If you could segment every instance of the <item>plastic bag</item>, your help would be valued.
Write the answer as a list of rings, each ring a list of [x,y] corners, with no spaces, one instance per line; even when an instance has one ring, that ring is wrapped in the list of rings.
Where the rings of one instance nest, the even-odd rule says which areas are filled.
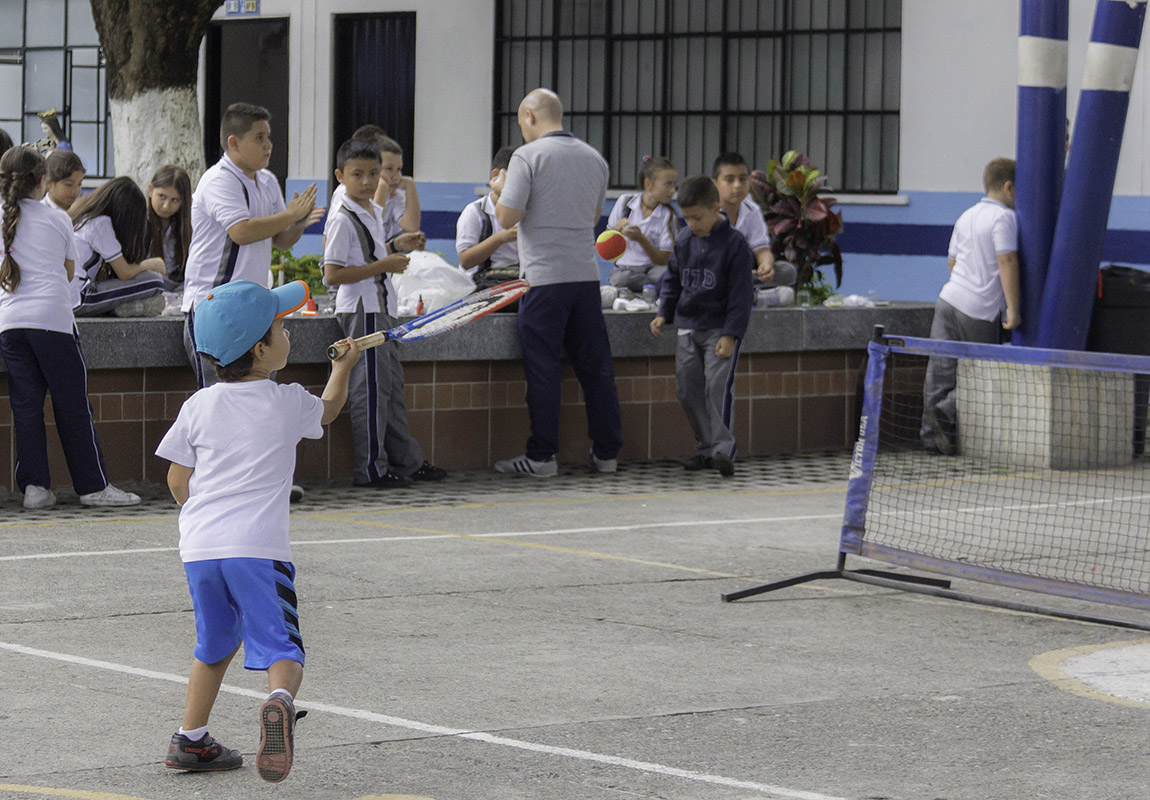
[[[448,305],[475,291],[474,281],[464,272],[435,253],[424,251],[416,251],[409,254],[410,259],[406,272],[390,276],[397,294],[398,311],[401,316],[410,316],[415,314],[421,296],[425,314]]]

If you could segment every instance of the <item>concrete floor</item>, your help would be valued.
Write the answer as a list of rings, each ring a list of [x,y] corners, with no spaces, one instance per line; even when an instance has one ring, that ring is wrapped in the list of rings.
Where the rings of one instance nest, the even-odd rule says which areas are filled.
[[[849,454],[836,453],[745,462],[734,480],[685,473],[672,463],[627,465],[615,476],[594,476],[573,468],[551,481],[462,472],[427,490],[366,493],[345,485],[313,486],[291,517],[301,616],[308,657],[294,771],[281,786],[261,783],[251,765],[230,773],[191,776],[162,767],[168,739],[178,724],[194,635],[190,605],[177,552],[175,509],[159,487],[141,487],[148,502],[136,509],[91,511],[70,503],[25,513],[13,496],[0,500],[0,800],[46,797],[119,798],[430,798],[434,800],[569,800],[789,798],[943,798],[950,800],[1029,798],[1145,798],[1150,781],[1148,703],[1085,685],[1061,666],[1070,655],[1142,644],[1147,633],[1008,611],[839,581],[810,583],[735,603],[720,603],[719,593],[834,565]],[[212,735],[250,756],[258,743],[256,711],[265,691],[263,676],[235,665],[212,717]],[[976,585],[978,593],[1021,599],[1024,593]]]

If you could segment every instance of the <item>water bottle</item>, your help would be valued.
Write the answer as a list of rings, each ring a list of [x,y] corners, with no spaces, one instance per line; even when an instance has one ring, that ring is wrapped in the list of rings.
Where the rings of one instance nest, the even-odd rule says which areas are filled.
[[[655,284],[644,284],[642,291],[642,298],[653,305],[657,299],[657,290]]]

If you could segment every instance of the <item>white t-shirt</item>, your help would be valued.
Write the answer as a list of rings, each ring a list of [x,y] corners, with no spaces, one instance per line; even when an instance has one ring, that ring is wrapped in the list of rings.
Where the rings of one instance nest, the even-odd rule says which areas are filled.
[[[481,242],[483,229],[483,217],[487,215],[492,227],[489,236],[504,230],[495,215],[495,206],[490,193],[481,200],[469,203],[463,210],[458,218],[455,244],[458,255]],[[491,268],[515,266],[519,263],[517,242],[513,240],[500,245],[490,256]],[[464,271],[471,277],[480,269],[476,266]]]
[[[107,216],[100,216],[89,219],[74,231],[78,256],[76,267],[76,278],[83,284],[94,279],[103,265],[123,256],[123,251],[114,231],[111,218]]]
[[[671,252],[674,245],[674,238],[668,226],[673,212],[665,205],[661,204],[644,220],[642,210],[642,193],[637,193],[631,196],[622,196],[616,201],[608,218],[607,227],[613,230],[622,218],[627,217],[630,225],[636,225],[656,250]],[[628,240],[627,247],[624,253],[615,263],[620,267],[651,266],[651,260],[639,242]]]
[[[405,232],[399,224],[405,212],[406,206],[406,193],[404,189],[398,187],[394,194],[388,196],[383,207],[383,228],[385,236],[385,240],[389,240]]]
[[[265,168],[257,172],[254,180],[247,177],[225,154],[219,161],[205,172],[198,184],[192,198],[192,220],[193,234],[186,266],[182,309],[186,312],[210,293],[212,288],[236,280],[245,280],[267,287],[272,253],[271,238],[241,246],[234,243],[227,232],[230,227],[245,220],[271,216],[285,209],[284,199],[274,174]]]
[[[344,199],[334,213],[329,213],[323,262],[345,267],[363,266],[387,256],[380,206],[372,200],[369,211],[355,203]],[[388,314],[393,317],[397,316],[397,299],[395,290],[387,273],[355,282],[340,284],[337,293],[335,311],[339,313],[355,312],[358,302],[362,299],[364,312],[375,313],[381,311],[379,299],[379,281],[383,280]],[[365,254],[365,247],[372,251]]]
[[[281,385],[269,380],[222,382],[196,392],[182,406],[175,422],[159,444],[155,455],[193,469],[189,486],[191,494],[179,513],[180,553],[183,562],[225,558],[255,558],[292,561],[289,538],[289,497],[296,460],[296,446],[302,438],[321,439],[324,402],[298,384]]]
[[[769,232],[761,208],[750,197],[744,199],[740,205],[737,222],[732,226],[744,235],[753,253],[770,246]]]
[[[328,237],[332,220],[336,212],[342,204],[346,196],[346,189],[343,184],[339,184],[334,191],[325,214],[323,236]]]
[[[1018,228],[1016,213],[999,201],[985,197],[961,215],[954,227],[948,250],[948,257],[956,262],[949,279],[940,292],[940,298],[969,317],[992,322],[998,319],[1006,305],[996,256],[1018,251]]]
[[[16,329],[34,329],[71,334],[74,327],[72,296],[64,264],[67,259],[78,260],[71,221],[65,212],[32,199],[24,199],[20,201],[20,216],[11,252],[20,269],[21,282],[13,293],[0,289],[0,331]],[[0,259],[5,255],[4,242],[0,236]],[[0,226],[3,219],[3,210],[0,206]]]

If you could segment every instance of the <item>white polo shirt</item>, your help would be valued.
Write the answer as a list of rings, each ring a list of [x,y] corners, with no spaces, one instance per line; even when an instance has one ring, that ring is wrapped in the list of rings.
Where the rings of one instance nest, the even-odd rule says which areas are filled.
[[[404,189],[398,187],[394,193],[388,196],[383,207],[383,227],[385,235],[385,240],[389,240],[405,232],[399,224],[405,212],[406,206],[406,193]]]
[[[20,285],[11,293],[0,289],[0,331],[26,328],[71,334],[74,324],[72,297],[64,264],[67,259],[78,261],[70,217],[65,212],[28,198],[19,201],[21,213],[12,247],[12,255],[20,267]],[[0,236],[0,259],[5,255],[4,242]],[[3,211],[0,207],[0,225],[3,219]]]
[[[343,184],[339,184],[334,191],[325,214],[323,236],[328,237],[331,222],[343,201],[346,197],[346,189]]]
[[[91,217],[75,230],[75,236],[78,258],[76,265],[76,277],[82,284],[94,279],[103,265],[123,256],[123,251],[114,231],[111,218],[107,216]]]
[[[751,199],[747,196],[740,205],[737,222],[732,226],[744,235],[753,253],[770,246],[769,232],[761,208]]]
[[[384,258],[387,254],[383,232],[382,208],[372,200],[369,211],[345,197],[335,212],[329,213],[323,262],[345,267],[362,266]],[[397,296],[388,273],[354,282],[340,285],[336,297],[335,312],[340,313],[355,312],[359,301],[363,301],[363,310],[368,313],[380,313],[379,287],[382,280],[387,305],[386,312],[393,317],[397,316]]]
[[[296,446],[302,438],[317,439],[322,437],[323,400],[297,384],[280,385],[268,379],[245,382],[221,382],[196,392],[183,403],[175,422],[159,444],[156,456],[192,469],[189,498],[179,511],[180,555],[183,562],[225,558],[256,558],[292,561],[289,539],[289,497],[296,460]]]
[[[961,215],[954,227],[948,250],[948,257],[956,262],[949,279],[940,292],[940,298],[970,317],[991,322],[996,321],[1006,306],[997,260],[999,255],[1018,251],[1018,228],[1016,213],[999,201],[985,197]]]
[[[192,198],[192,220],[193,234],[186,266],[182,309],[186,312],[209,294],[214,287],[236,280],[245,280],[267,287],[272,253],[271,238],[241,246],[232,241],[227,232],[230,227],[245,220],[271,216],[285,209],[284,199],[274,174],[265,168],[257,172],[254,180],[247,177],[225,154],[219,161],[205,172],[198,184]]]
[[[455,244],[458,255],[479,243],[482,239],[484,216],[488,218],[491,228],[489,236],[503,231],[504,227],[498,221],[495,215],[495,204],[490,193],[484,197],[467,205],[458,218]],[[519,262],[517,241],[512,240],[501,245],[490,256],[491,268],[517,266]],[[480,269],[476,266],[464,271],[471,277]]]
[[[655,249],[662,251],[673,251],[674,239],[669,227],[673,212],[666,206],[661,204],[644,220],[642,212],[642,193],[629,196],[621,196],[615,203],[609,216],[607,226],[613,229],[622,218],[626,217],[631,225],[637,226]],[[629,240],[624,254],[615,262],[620,267],[651,266],[651,260],[638,242]]]

